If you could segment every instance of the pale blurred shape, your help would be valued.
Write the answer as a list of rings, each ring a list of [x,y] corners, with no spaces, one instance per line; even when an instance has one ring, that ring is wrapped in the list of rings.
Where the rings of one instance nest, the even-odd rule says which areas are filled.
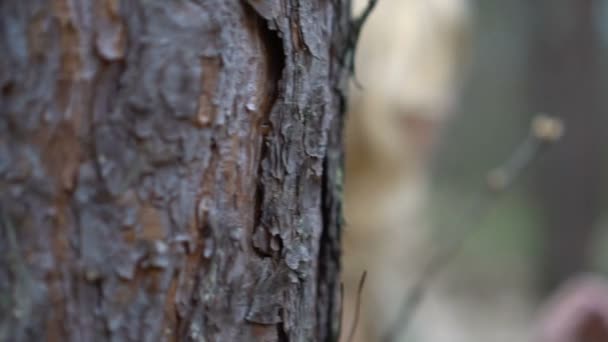
[[[367,270],[368,276],[362,299],[364,314],[360,327],[360,341],[377,341],[395,319],[407,289],[412,284],[429,255],[430,248],[428,220],[425,214],[428,191],[428,161],[438,130],[453,109],[457,97],[461,74],[469,54],[470,40],[470,7],[467,0],[380,0],[364,26],[356,54],[356,75],[363,88],[351,87],[346,134],[346,162],[344,198],[346,224],[343,236],[343,279],[346,285],[345,328],[348,328],[353,312],[356,285],[363,270]],[[453,336],[458,319],[450,315],[459,307],[449,310],[446,301],[435,301],[439,306],[428,323],[450,329],[424,329],[426,341],[458,341],[447,336]],[[367,0],[354,0],[356,13],[367,5]],[[427,335],[444,337],[435,339],[426,339]]]
[[[543,308],[538,328],[536,342],[601,342],[608,341],[608,281],[604,278],[590,275],[586,275],[571,280],[562,286]]]

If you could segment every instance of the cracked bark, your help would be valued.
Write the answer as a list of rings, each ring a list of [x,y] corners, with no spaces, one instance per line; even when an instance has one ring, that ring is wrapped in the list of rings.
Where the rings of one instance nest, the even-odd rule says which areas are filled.
[[[94,341],[221,341],[336,340],[338,293],[342,114],[345,106],[340,90],[345,74],[339,63],[346,39],[350,1],[130,0],[0,1],[0,249],[5,252],[0,255],[0,341]]]

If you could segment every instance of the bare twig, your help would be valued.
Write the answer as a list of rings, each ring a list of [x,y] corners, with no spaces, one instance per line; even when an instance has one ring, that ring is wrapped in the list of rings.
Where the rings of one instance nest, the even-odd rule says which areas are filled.
[[[469,208],[463,212],[456,222],[456,237],[452,240],[448,241],[448,245],[438,250],[431,258],[417,281],[409,291],[401,307],[396,319],[382,340],[386,342],[391,342],[407,330],[416,309],[422,300],[430,283],[434,278],[449,262],[460,249],[468,237],[480,228],[478,224],[489,211],[501,194],[511,187],[523,172],[536,158],[541,151],[543,147],[558,140],[563,133],[563,123],[558,119],[540,114],[533,119],[530,133],[504,164],[489,173],[485,188],[481,190]]]
[[[367,273],[367,271],[364,271],[360,279],[357,291],[356,304],[354,316],[354,320],[351,326],[351,327],[347,341],[352,342],[354,338],[355,334],[357,328],[360,315],[361,302],[362,292],[364,285]]]
[[[357,45],[359,41],[360,36],[363,26],[376,5],[378,0],[369,0],[367,6],[359,16],[358,18],[351,21],[350,30],[348,37],[348,39],[345,57],[346,61],[346,66],[348,67],[349,71],[353,78],[354,82],[357,86],[357,87],[362,88],[361,83],[357,79],[355,72],[355,58]]]

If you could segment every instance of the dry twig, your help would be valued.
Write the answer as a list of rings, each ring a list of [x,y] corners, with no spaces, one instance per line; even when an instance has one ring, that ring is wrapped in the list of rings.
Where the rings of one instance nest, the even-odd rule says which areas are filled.
[[[348,342],[352,342],[354,338],[360,315],[361,302],[362,292],[364,285],[367,273],[367,271],[364,271],[360,279],[357,291],[356,306],[354,316],[354,320],[351,326],[350,332],[347,340]]]
[[[564,129],[562,121],[540,113],[532,121],[530,133],[527,137],[504,164],[490,172],[487,178],[486,185],[475,198],[470,207],[463,212],[456,224],[456,230],[457,236],[452,240],[448,241],[448,245],[438,250],[431,258],[429,262],[423,269],[423,273],[407,294],[396,319],[382,340],[386,342],[391,342],[407,330],[416,309],[422,300],[430,283],[434,278],[448,263],[461,248],[467,238],[478,229],[478,223],[489,211],[501,194],[508,190],[523,172],[536,158],[545,146],[560,139]]]

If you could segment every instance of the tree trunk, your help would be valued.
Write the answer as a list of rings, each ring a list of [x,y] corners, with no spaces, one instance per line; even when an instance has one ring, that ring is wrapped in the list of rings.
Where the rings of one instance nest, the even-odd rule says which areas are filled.
[[[287,341],[335,340],[337,334],[341,155],[343,99],[340,90],[344,75],[340,62],[349,23],[349,1],[193,0],[27,0],[0,2],[0,258],[0,341]]]
[[[540,169],[538,192],[545,219],[543,239],[544,243],[541,270],[541,290],[545,292],[554,290],[564,280],[588,267],[588,256],[593,234],[593,229],[601,209],[600,199],[602,175],[602,144],[606,131],[604,96],[603,67],[598,27],[595,22],[598,0],[545,0],[532,3],[532,27],[531,56],[529,68],[532,109],[556,115],[564,119],[566,126],[564,140],[550,152]]]

